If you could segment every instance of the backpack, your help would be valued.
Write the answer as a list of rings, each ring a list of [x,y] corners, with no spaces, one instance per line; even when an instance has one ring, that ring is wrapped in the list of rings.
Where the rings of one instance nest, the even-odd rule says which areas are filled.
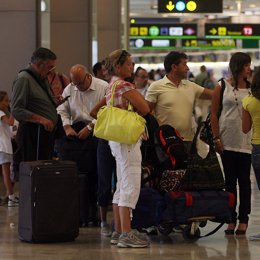
[[[211,113],[209,112],[206,119],[204,119],[206,120],[201,122],[202,126],[201,125],[200,139],[206,143],[209,144],[213,144],[213,136],[211,128],[211,123],[210,121]],[[219,105],[218,118],[220,117],[223,107],[223,95],[226,87],[225,82],[223,78],[222,78],[217,82],[221,82],[221,86],[220,99]]]
[[[167,170],[180,169],[185,169],[186,167],[187,154],[183,139],[177,130],[173,127],[169,125],[161,125],[155,132],[155,141],[158,147],[165,153],[166,156],[164,160],[170,159],[170,166],[168,163]]]

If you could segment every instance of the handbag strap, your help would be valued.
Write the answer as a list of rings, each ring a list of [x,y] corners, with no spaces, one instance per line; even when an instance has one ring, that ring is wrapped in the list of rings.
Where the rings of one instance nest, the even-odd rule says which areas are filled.
[[[109,102],[109,105],[112,106],[114,105],[114,96],[116,87],[119,85],[121,80],[116,80],[113,84],[112,86],[111,95]],[[128,109],[126,110],[131,111],[133,111],[133,107],[131,103],[129,101],[128,103]]]
[[[197,154],[197,148],[196,143],[197,145],[197,139],[199,135],[201,129],[203,125],[203,122],[201,122],[198,126],[194,137],[192,141],[191,147],[190,154]],[[213,140],[211,140],[209,144],[209,153],[215,152],[214,151],[214,147]]]

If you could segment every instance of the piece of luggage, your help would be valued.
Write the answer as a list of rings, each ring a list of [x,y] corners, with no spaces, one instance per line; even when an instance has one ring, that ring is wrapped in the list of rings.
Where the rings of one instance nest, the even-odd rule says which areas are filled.
[[[21,162],[20,167],[20,181],[18,235],[20,240],[33,243],[56,242],[73,241],[79,235],[79,189],[77,167],[75,163],[70,161],[34,161],[30,162]]]
[[[166,206],[163,196],[156,190],[151,188],[141,188],[141,189],[138,201],[136,205],[136,208],[133,210],[132,227],[133,228],[139,229],[146,228],[153,226],[157,226],[160,222],[161,221],[162,213]]]
[[[232,220],[231,215],[234,204],[235,198],[234,194],[224,191],[191,191],[187,192],[181,191],[179,192],[170,192],[165,195],[165,199],[167,204],[167,211],[163,217],[164,221],[167,220],[173,220],[179,224],[186,224],[191,222],[197,218],[205,217],[210,220],[215,222],[226,223],[230,223]]]
[[[160,127],[156,129],[155,134],[155,143],[157,144],[157,148],[156,150],[159,160],[165,164],[165,169],[169,170],[178,169],[185,169],[186,167],[187,155],[186,147],[185,147],[183,139],[175,128],[169,125],[161,125]],[[161,151],[163,151],[164,155],[161,154]]]

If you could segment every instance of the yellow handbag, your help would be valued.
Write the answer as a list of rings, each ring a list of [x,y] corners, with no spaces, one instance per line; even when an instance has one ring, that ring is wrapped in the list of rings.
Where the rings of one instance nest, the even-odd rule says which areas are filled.
[[[120,81],[116,81],[113,85],[112,90],[111,97],[109,101],[109,105],[104,106],[99,109],[97,116],[97,120],[94,127],[94,134],[96,137],[104,139],[109,141],[113,141],[126,144],[132,144],[137,143],[141,136],[145,130],[146,120],[141,116],[137,113],[133,111],[133,106],[129,103],[128,110],[118,108],[113,106],[114,98],[114,94],[116,86],[118,85]]]

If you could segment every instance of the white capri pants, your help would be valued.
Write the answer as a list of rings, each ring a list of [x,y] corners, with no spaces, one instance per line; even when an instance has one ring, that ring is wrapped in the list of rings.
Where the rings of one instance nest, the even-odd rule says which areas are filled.
[[[111,141],[109,141],[110,148],[112,153],[116,160],[116,165],[117,179],[116,190],[113,197],[113,203],[119,206],[128,207],[134,209],[138,200],[140,192],[141,180],[141,161],[142,159],[140,147],[141,141],[139,141],[135,144],[131,145],[123,144]]]

